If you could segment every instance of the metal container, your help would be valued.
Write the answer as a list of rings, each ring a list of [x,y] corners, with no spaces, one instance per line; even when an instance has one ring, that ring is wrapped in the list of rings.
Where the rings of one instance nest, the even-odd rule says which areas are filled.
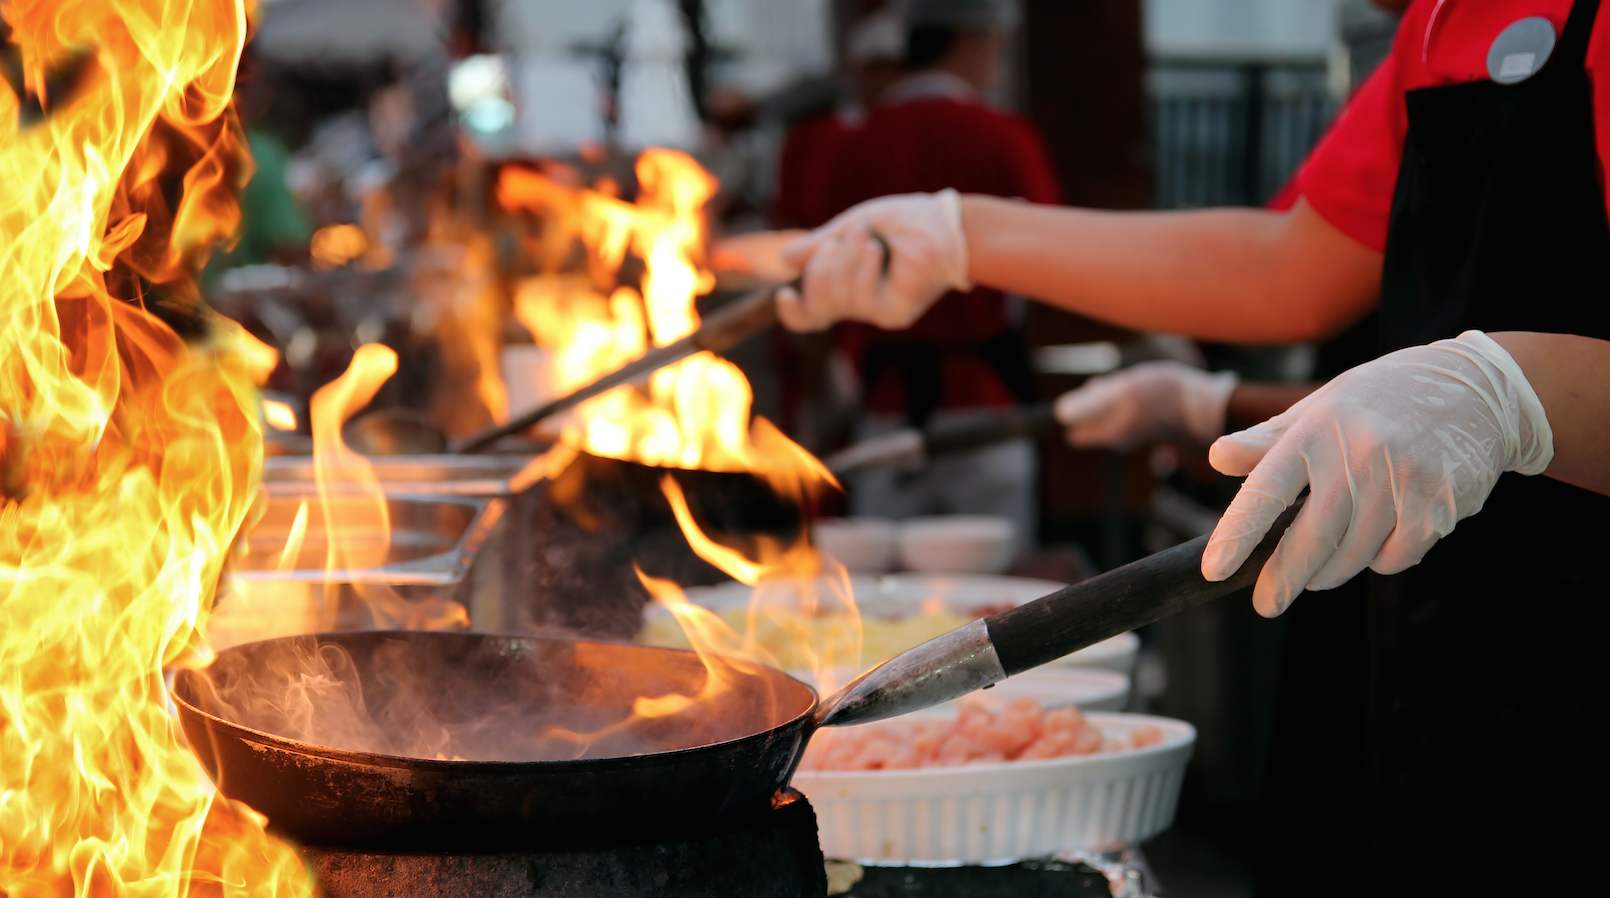
[[[268,494],[265,513],[242,538],[207,628],[214,648],[270,637],[326,630],[350,630],[397,623],[375,619],[372,609],[395,601],[410,605],[447,600],[469,603],[472,565],[502,520],[506,504],[497,498],[386,496],[389,535],[379,525],[362,523],[368,498],[337,494],[329,498],[340,524],[340,557],[379,557],[379,562],[356,567],[330,563],[331,534],[326,531],[323,507],[315,494]],[[293,530],[306,528],[292,551]]]
[[[519,594],[519,584],[527,577],[533,545],[531,502],[538,501],[536,491],[516,489],[517,478],[538,456],[523,454],[378,456],[368,459],[383,491],[389,495],[490,500],[500,500],[505,508],[497,526],[488,536],[472,560],[463,601],[469,609],[473,628],[487,632],[509,632],[513,617],[508,598]],[[316,468],[310,455],[272,457],[265,461],[264,488],[273,497],[317,496]],[[334,492],[347,491],[338,485]]]
[[[480,498],[507,498],[513,494],[515,477],[535,459],[528,455],[424,455],[420,456],[378,456],[367,459],[385,491],[408,495]],[[306,495],[317,491],[314,461],[309,455],[269,457],[265,462],[264,487],[272,495]]]

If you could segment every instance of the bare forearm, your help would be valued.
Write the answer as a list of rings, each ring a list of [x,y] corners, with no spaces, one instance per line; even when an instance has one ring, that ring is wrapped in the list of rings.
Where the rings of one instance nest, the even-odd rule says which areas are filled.
[[[1095,318],[1136,329],[1170,331],[1199,338],[1246,343],[1301,341],[1325,337],[1363,315],[1376,299],[1381,256],[1337,232],[1303,204],[1288,214],[1248,209],[1205,210],[1197,212],[1106,212],[1045,206],[969,195],[962,205],[972,281],[1037,298]]]
[[[1233,432],[1257,425],[1284,412],[1319,387],[1321,383],[1309,382],[1291,384],[1260,382],[1239,383],[1230,395],[1226,408],[1226,432]]]
[[[1489,334],[1517,361],[1542,403],[1553,434],[1554,458],[1546,473],[1553,478],[1603,494],[1610,494],[1610,341],[1569,335],[1517,332]]]

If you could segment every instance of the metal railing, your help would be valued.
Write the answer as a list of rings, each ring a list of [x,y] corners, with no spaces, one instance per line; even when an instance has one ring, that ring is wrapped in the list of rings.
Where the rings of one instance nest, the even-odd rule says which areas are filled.
[[[1311,58],[1286,59],[1174,54],[1154,57],[1148,73],[1149,111],[1155,169],[1155,205],[1160,208],[1185,208],[1224,205],[1263,205],[1281,189],[1325,131],[1336,109],[1324,61]]]

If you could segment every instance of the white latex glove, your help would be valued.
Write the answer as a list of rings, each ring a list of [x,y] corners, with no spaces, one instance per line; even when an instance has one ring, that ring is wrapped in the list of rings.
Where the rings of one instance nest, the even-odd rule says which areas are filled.
[[[1231,372],[1210,373],[1178,362],[1162,361],[1142,364],[1092,380],[1058,398],[1055,407],[1056,418],[1066,428],[1068,442],[1075,447],[1097,447],[1125,449],[1144,444],[1189,438],[1205,445],[1223,434],[1228,400],[1239,379]]]
[[[1312,493],[1261,574],[1254,591],[1254,607],[1265,616],[1279,615],[1301,591],[1335,588],[1367,568],[1383,574],[1398,573],[1416,564],[1459,521],[1479,511],[1502,473],[1541,474],[1553,459],[1552,430],[1541,403],[1517,363],[1501,346],[1479,331],[1469,331],[1454,339],[1399,351],[1347,371],[1279,416],[1213,443],[1209,461],[1222,473],[1248,477],[1210,538],[1201,566],[1204,578],[1221,581],[1240,567],[1277,517],[1307,487]]]
[[[879,198],[857,205],[783,250],[784,259],[802,272],[802,292],[786,290],[779,294],[779,315],[784,325],[795,331],[816,331],[846,319],[868,322],[887,329],[909,328],[945,291],[969,289],[967,248],[962,228],[959,196],[952,189],[933,194],[912,194]],[[884,249],[873,236],[874,232],[888,244],[888,271],[884,273]]]

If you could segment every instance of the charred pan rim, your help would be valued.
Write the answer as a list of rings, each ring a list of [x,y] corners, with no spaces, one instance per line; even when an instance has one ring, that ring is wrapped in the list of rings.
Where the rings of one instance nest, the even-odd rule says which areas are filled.
[[[798,687],[810,700],[802,710],[761,730],[721,741],[663,751],[613,757],[536,761],[454,761],[343,749],[287,738],[230,721],[202,709],[189,698],[190,681],[203,673],[197,670],[176,671],[169,694],[182,711],[207,722],[208,727],[227,732],[244,742],[252,742],[313,758],[372,766],[461,773],[480,772],[514,775],[530,772],[556,770],[584,771],[594,768],[618,768],[622,766],[655,765],[689,755],[761,743],[802,724],[811,729],[809,723],[820,701],[815,688],[777,669],[763,667],[769,676]],[[304,639],[342,641],[355,637],[404,636],[411,640],[468,638],[526,642],[559,642],[577,645],[596,645],[698,658],[694,651],[621,642],[454,632],[399,631],[365,631],[357,632],[325,632],[262,640],[231,646],[220,653],[262,645]]]

